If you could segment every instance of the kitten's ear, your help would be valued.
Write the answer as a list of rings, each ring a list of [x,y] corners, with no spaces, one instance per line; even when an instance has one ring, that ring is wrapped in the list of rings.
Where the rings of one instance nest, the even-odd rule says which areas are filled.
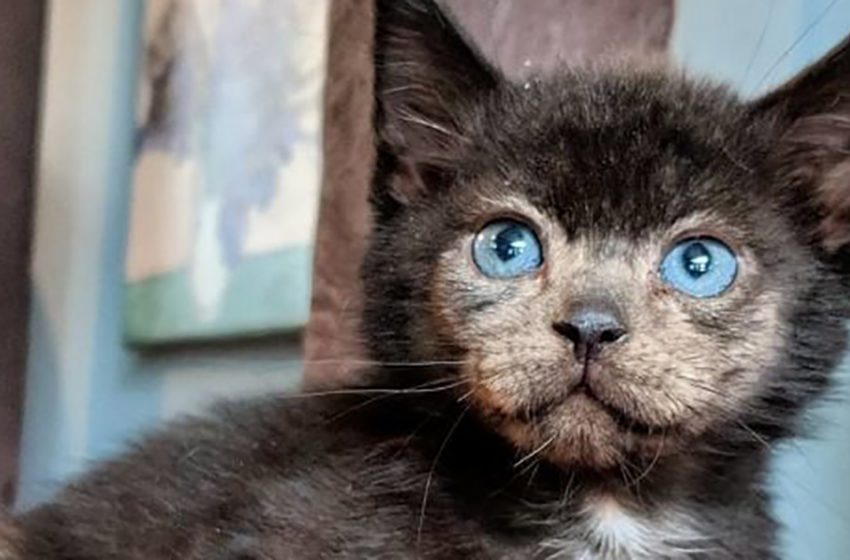
[[[835,252],[850,245],[850,36],[824,57],[777,90],[754,103],[753,108],[756,112],[771,115],[779,121],[781,133],[774,156],[786,177],[803,188],[820,212],[818,231],[819,239],[826,251]]]
[[[372,197],[378,211],[383,206],[403,205],[418,196],[443,174],[451,170],[453,160],[468,147],[468,139],[465,121],[468,107],[497,86],[500,76],[464,38],[460,30],[434,0],[376,0],[375,61],[375,127],[378,144],[378,171]]]

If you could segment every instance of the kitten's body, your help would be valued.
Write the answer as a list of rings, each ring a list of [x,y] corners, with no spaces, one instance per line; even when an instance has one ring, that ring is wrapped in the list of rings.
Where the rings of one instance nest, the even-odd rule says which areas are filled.
[[[763,485],[772,443],[795,432],[800,411],[824,390],[844,348],[847,287],[850,114],[850,47],[847,43],[793,84],[758,103],[745,103],[724,90],[651,71],[587,71],[521,84],[507,84],[468,47],[430,1],[379,0],[376,39],[378,161],[372,198],[377,225],[363,270],[365,293],[364,335],[377,368],[363,373],[364,386],[333,395],[305,395],[223,407],[206,420],[190,420],[144,442],[137,451],[96,469],[49,504],[21,517],[21,559],[88,560],[346,558],[564,558],[574,560],[775,558],[774,527]],[[725,240],[741,266],[728,290],[711,298],[689,297],[662,281],[657,266],[671,246],[697,235]],[[489,278],[471,258],[470,245],[484,225],[507,217],[533,225],[546,258],[535,271],[508,280]],[[625,333],[591,354],[568,324],[577,305],[612,311]]]
[[[752,489],[753,464],[723,475],[727,483],[720,489],[703,481],[705,464],[686,472],[653,472],[633,485],[648,495],[645,503],[621,494],[619,473],[612,474],[616,481],[579,473],[562,473],[543,464],[526,463],[524,468],[512,468],[519,457],[460,407],[449,405],[442,399],[416,397],[417,407],[403,394],[362,406],[376,397],[281,398],[222,407],[211,419],[183,423],[64,492],[58,503],[25,516],[21,521],[30,534],[23,558],[126,560],[174,559],[391,558],[580,558],[584,559],[769,558],[771,523],[763,516],[763,496]]]
[[[14,560],[19,557],[16,551],[19,545],[17,528],[4,512],[0,509],[0,560]]]

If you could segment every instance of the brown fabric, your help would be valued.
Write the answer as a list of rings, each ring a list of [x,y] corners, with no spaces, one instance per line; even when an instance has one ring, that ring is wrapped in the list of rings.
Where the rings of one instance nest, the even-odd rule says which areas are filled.
[[[373,7],[371,0],[333,0],[331,8],[328,80],[325,93],[325,170],[315,256],[312,314],[306,333],[306,383],[313,386],[335,384],[346,378],[363,355],[357,341],[358,287],[357,272],[369,227],[367,197],[373,153],[371,126],[372,80],[371,53]],[[530,71],[545,69],[559,63],[574,63],[620,52],[649,56],[663,53],[666,49],[673,20],[675,0],[473,0],[450,0],[446,2],[488,57],[502,68],[508,76],[518,78]]]
[[[533,0],[450,0],[448,4],[485,54],[510,76],[521,76],[530,71],[549,68],[559,63],[572,64],[620,52],[650,56],[663,52],[666,48],[673,20],[674,0]]]
[[[369,216],[366,202],[374,153],[371,126],[373,4],[371,0],[333,0],[329,19],[330,31],[327,81],[324,104],[324,158],[325,164],[315,253],[311,318],[307,326],[305,342],[306,383],[332,384],[345,378],[350,368],[337,368],[330,361],[361,356],[356,336],[358,268],[369,226]]]
[[[39,0],[5,2],[0,15],[0,503],[10,503],[13,498],[18,452],[29,307],[29,253],[31,226],[32,190],[42,37],[44,2]]]

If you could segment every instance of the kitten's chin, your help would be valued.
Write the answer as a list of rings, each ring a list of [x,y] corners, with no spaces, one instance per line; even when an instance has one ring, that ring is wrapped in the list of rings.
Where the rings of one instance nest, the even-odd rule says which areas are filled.
[[[584,392],[577,392],[533,421],[515,418],[504,419],[500,431],[530,459],[532,454],[564,468],[578,468],[592,470],[606,470],[618,467],[635,458],[657,459],[665,450],[665,437],[646,429],[624,417],[615,410]]]

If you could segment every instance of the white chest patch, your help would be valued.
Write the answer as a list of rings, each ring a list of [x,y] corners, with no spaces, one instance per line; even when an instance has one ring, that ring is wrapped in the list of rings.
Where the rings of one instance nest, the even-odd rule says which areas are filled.
[[[581,510],[579,521],[560,538],[550,540],[543,545],[552,552],[550,558],[578,560],[655,560],[665,558],[688,560],[693,554],[708,552],[709,548],[704,546],[709,538],[698,531],[696,519],[682,513],[668,512],[650,517],[627,509],[614,499],[607,497],[598,497],[589,500]]]

